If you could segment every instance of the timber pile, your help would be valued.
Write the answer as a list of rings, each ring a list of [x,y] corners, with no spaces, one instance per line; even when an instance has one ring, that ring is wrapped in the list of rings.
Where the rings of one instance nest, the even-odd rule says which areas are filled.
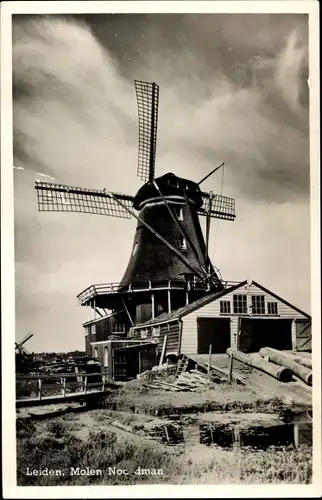
[[[304,381],[307,385],[312,386],[312,369],[300,363],[296,360],[296,356],[290,355],[278,350],[271,348],[262,348],[259,352],[262,357],[269,360],[278,365],[286,368],[290,370],[297,377]]]
[[[232,348],[227,348],[227,354],[242,362],[249,366],[256,368],[266,373],[283,382],[287,382],[292,380],[292,371],[284,366],[280,366],[273,363],[265,359],[259,355],[255,355],[251,356],[242,352],[237,350],[233,350]]]
[[[173,383],[169,383],[162,380],[153,380],[153,383],[145,386],[154,389],[161,389],[174,392],[185,391],[195,392],[199,389],[203,389],[208,388],[213,384],[213,380],[206,375],[195,369],[189,372],[185,372],[181,373],[178,377]]]
[[[310,367],[311,360],[304,358],[297,354],[295,355],[271,348],[267,347],[260,349],[259,353],[246,354],[240,351],[229,348],[226,350],[231,359],[235,359],[245,365],[256,369],[276,379],[280,382],[291,382],[293,379],[293,375],[300,379],[310,386],[312,385],[312,371]]]

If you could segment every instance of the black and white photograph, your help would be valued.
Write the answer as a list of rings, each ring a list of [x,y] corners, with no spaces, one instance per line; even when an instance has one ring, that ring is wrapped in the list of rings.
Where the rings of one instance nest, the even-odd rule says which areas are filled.
[[[273,2],[132,2],[52,2],[51,9],[37,2],[3,2],[7,13],[2,36],[11,38],[2,66],[7,78],[2,106],[2,200],[9,202],[2,224],[5,257],[3,261],[3,367],[8,417],[3,440],[12,447],[13,460],[5,475],[18,498],[42,496],[64,497],[55,487],[74,487],[87,498],[121,486],[130,498],[133,486],[149,486],[152,498],[176,485],[206,497],[225,494],[225,487],[245,488],[248,496],[300,494],[313,497],[320,482],[321,451],[320,360],[319,287],[311,276],[320,276],[317,240],[319,165],[318,126],[318,65],[316,29],[318,12],[315,2]],[[12,61],[10,71],[3,63]]]

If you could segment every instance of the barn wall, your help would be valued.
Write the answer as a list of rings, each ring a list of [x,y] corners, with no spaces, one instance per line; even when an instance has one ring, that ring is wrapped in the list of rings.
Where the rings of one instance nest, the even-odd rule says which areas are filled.
[[[229,293],[221,298],[203,306],[196,310],[182,317],[183,327],[182,332],[181,353],[192,354],[197,353],[197,317],[230,317],[231,321],[231,346],[237,348],[238,344],[239,317],[245,317],[277,319],[293,319],[306,318],[306,316],[262,290],[254,284],[250,285],[246,284],[236,290]],[[247,294],[248,315],[228,314],[220,314],[220,300],[231,302],[231,311],[233,311],[233,295],[239,295],[242,294]],[[251,295],[264,295],[267,309],[267,302],[276,302],[278,309],[278,315],[273,315],[263,314],[259,315],[251,314]],[[292,343],[294,348],[296,344],[296,328],[295,321],[292,322]]]
[[[179,339],[180,325],[178,320],[167,323],[159,324],[160,330],[159,335],[155,336],[153,331],[153,327],[158,327],[158,325],[151,325],[140,328],[135,329],[131,339],[142,339],[141,335],[142,331],[147,331],[147,336],[145,339],[153,340],[158,342],[157,349],[157,354],[161,353],[163,345],[165,335],[167,335],[166,354],[167,355],[173,354],[177,355],[179,347]]]

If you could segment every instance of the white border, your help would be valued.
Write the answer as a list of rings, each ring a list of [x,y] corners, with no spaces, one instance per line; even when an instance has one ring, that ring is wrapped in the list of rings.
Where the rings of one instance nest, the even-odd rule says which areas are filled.
[[[2,319],[2,384],[3,488],[4,498],[105,498],[109,496],[115,498],[166,498],[170,497],[187,498],[198,497],[202,498],[235,497],[245,498],[290,497],[321,497],[321,365],[320,260],[320,240],[319,145],[319,23],[318,19],[319,3],[311,0],[295,1],[288,0],[258,1],[228,1],[110,1],[106,2],[84,1],[80,2],[70,1],[45,2],[27,1],[2,2],[1,7],[1,151],[1,213]],[[12,87],[11,62],[12,54],[11,31],[11,15],[21,13],[52,14],[67,13],[309,13],[310,111],[311,197],[311,279],[313,330],[314,378],[313,400],[314,422],[314,448],[313,469],[314,473],[312,485],[264,485],[172,486],[168,485],[144,486],[20,487],[16,486],[15,426],[14,363],[13,335],[15,323],[14,281],[13,181],[12,124]]]

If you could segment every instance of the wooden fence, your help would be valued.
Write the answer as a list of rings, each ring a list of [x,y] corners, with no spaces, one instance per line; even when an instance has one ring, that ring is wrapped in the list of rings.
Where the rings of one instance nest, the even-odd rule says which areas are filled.
[[[29,403],[48,404],[52,401],[72,399],[79,399],[83,396],[92,395],[96,394],[100,395],[119,385],[108,380],[108,372],[94,373],[85,373],[80,372],[76,373],[66,373],[39,375],[16,375],[16,406],[23,406],[31,404]]]

